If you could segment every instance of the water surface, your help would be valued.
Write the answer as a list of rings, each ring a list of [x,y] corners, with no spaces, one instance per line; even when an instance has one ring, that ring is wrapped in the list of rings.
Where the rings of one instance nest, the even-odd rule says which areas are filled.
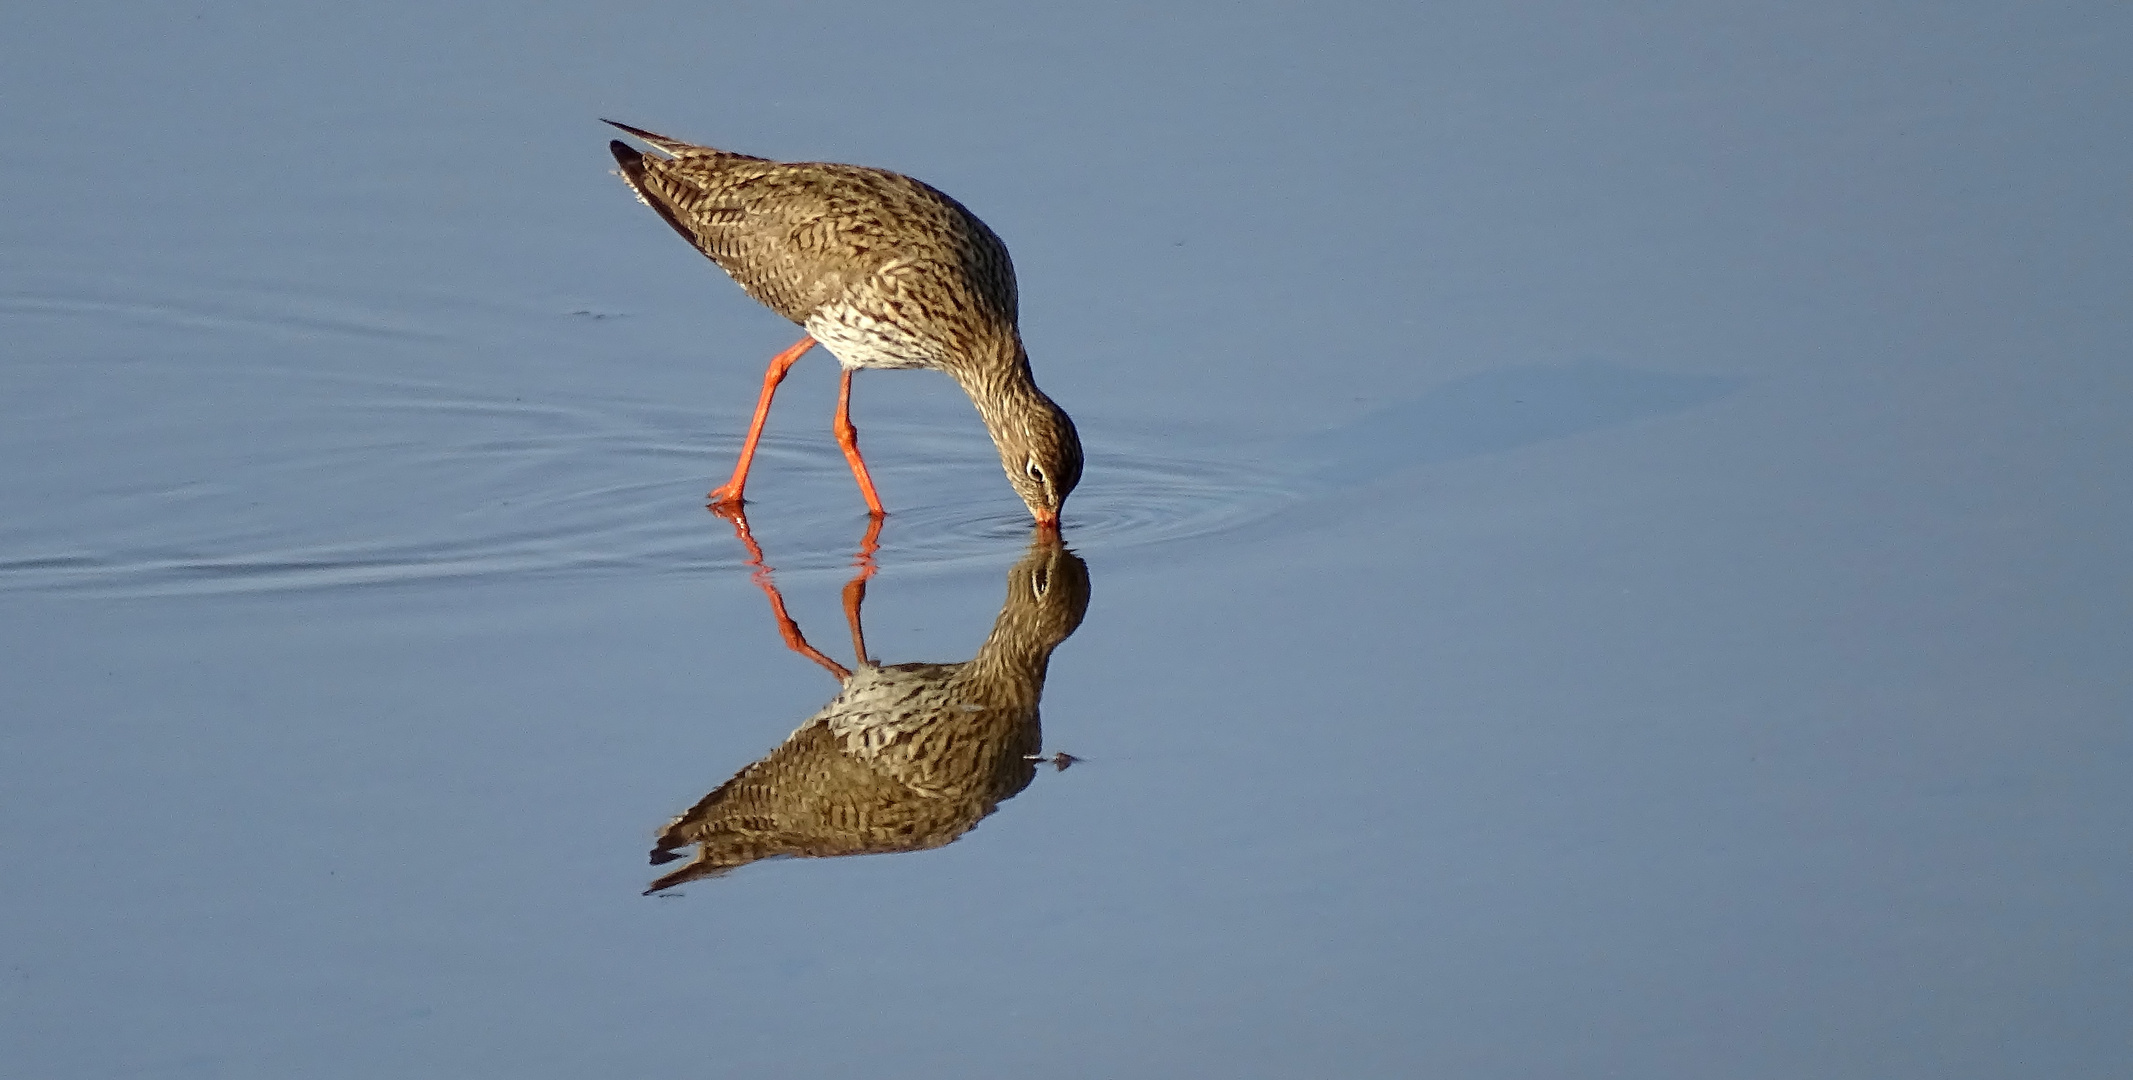
[[[2115,8],[1957,4],[1917,10],[1443,6],[1008,13],[978,7],[354,9],[239,4],[0,15],[0,505],[0,1057],[33,1076],[1169,1076],[2112,1077],[2124,1071],[2133,900],[2127,499],[2128,18]],[[793,339],[607,176],[603,115],[756,154],[894,166],[962,198],[1010,243],[1039,379],[1076,417],[1092,454],[1064,536],[1089,581],[1085,617],[1048,659],[1039,750],[1081,759],[1065,772],[1024,760],[953,841],[895,854],[762,861],[645,898],[655,830],[783,743],[838,687],[786,641],[756,579],[765,565],[806,639],[844,665],[844,597],[868,524],[829,431],[835,368],[810,357],[787,382],[749,493],[754,552],[700,502],[730,465],[766,358]],[[972,411],[945,378],[869,372],[854,411],[891,515],[867,561],[865,640],[883,664],[970,660],[1000,620],[1031,537]]]

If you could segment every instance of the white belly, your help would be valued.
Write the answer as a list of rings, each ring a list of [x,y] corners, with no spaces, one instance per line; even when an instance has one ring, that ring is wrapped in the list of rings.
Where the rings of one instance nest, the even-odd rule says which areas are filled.
[[[941,367],[938,344],[899,325],[873,316],[853,304],[834,302],[818,310],[805,324],[808,333],[839,360],[844,369]]]

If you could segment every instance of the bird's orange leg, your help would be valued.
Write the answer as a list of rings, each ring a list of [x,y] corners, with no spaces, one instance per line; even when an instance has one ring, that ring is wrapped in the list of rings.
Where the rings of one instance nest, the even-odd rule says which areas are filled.
[[[853,369],[847,368],[843,371],[838,408],[834,426],[839,443],[872,514],[877,519],[884,517],[886,512],[873,484],[858,447],[856,429],[850,420],[849,413]]]
[[[768,597],[782,637],[789,648],[810,658],[842,681],[851,678],[851,671],[826,656],[809,644],[788,612],[781,593],[775,585],[759,544],[752,537],[744,513],[736,507],[726,515],[735,527],[736,534],[749,552],[748,564],[754,568],[751,578]]]
[[[873,557],[878,549],[878,538],[885,518],[874,516],[864,537],[856,559],[859,572],[843,589],[843,602],[851,632],[855,656],[861,666],[872,666],[873,662],[865,644],[861,627],[860,608],[865,595],[867,581],[875,574],[878,569]]]
[[[744,485],[765,426],[775,392],[791,367],[816,341],[807,335],[794,345],[775,356],[769,364],[750,427],[734,472],[728,482],[710,492],[707,497],[714,507],[727,503],[736,508],[742,505]]]

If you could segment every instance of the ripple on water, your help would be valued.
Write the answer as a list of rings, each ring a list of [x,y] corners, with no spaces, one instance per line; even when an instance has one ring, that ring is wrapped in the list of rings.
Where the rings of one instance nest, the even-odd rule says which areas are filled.
[[[0,590],[141,596],[384,587],[451,580],[603,573],[695,573],[744,568],[746,552],[726,522],[703,511],[703,493],[724,476],[738,449],[737,418],[664,403],[675,384],[648,385],[600,366],[634,354],[617,321],[454,303],[344,301],[213,283],[155,294],[136,283],[78,282],[60,295],[0,297],[0,310],[41,328],[47,385],[0,411],[0,452],[37,467],[17,470],[0,489],[23,512],[0,521]],[[1032,528],[973,413],[959,401],[935,411],[871,419],[863,437],[891,515],[881,537],[881,561],[902,571],[996,558]],[[1133,550],[1222,533],[1273,513],[1288,493],[1257,470],[1222,463],[1217,452],[1179,456],[1161,434],[1085,426],[1091,460],[1066,513],[1068,542],[1085,552]],[[787,572],[846,569],[869,522],[842,457],[826,431],[791,437],[775,418],[751,478],[750,522],[772,566]],[[31,405],[39,396],[77,403],[73,415]],[[635,372],[656,381],[668,376],[665,362]]]
[[[727,523],[703,510],[703,492],[728,469],[738,446],[734,437],[692,438],[705,420],[684,410],[624,402],[558,407],[428,399],[355,405],[367,418],[354,426],[380,434],[363,446],[330,440],[287,455],[249,459],[205,483],[103,495],[100,511],[64,530],[79,546],[16,529],[0,534],[0,588],[139,596],[374,587],[500,577],[608,573],[688,574],[742,569],[748,554]],[[1003,546],[1028,535],[1032,523],[1001,475],[992,448],[973,418],[966,433],[876,422],[866,431],[869,455],[892,514],[881,536],[880,561],[903,571],[997,559]],[[1083,552],[1120,551],[1218,534],[1266,516],[1281,502],[1282,490],[1248,469],[1154,454],[1128,435],[1098,437],[1082,484],[1068,505],[1067,540]],[[784,573],[848,568],[868,520],[840,452],[826,434],[820,438],[766,437],[751,480],[750,524],[771,565]]]

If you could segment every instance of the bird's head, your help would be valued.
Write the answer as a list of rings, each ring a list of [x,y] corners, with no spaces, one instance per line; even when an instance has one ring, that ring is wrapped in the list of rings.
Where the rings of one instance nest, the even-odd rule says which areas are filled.
[[[1037,393],[1030,407],[1003,421],[993,432],[1007,478],[1040,526],[1057,527],[1062,502],[1080,481],[1083,467],[1082,449],[1074,424],[1067,414],[1048,398]]]

